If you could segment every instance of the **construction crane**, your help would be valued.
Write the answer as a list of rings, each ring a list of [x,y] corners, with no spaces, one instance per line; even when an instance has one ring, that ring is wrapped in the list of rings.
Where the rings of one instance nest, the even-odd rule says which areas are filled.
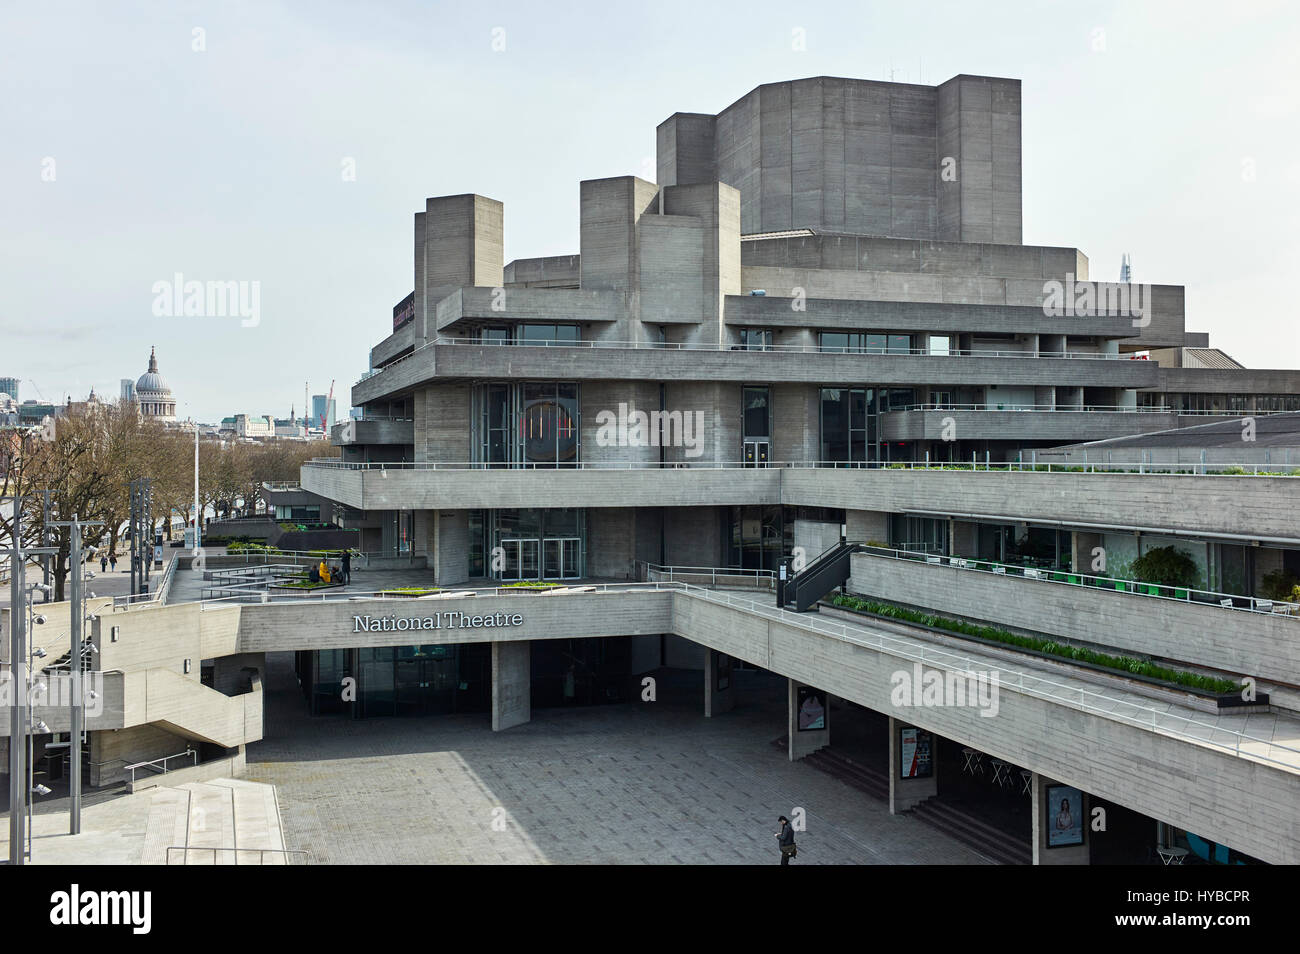
[[[327,418],[333,398],[333,393],[336,380],[332,379],[327,398],[321,413],[321,425],[322,433],[328,433]]]

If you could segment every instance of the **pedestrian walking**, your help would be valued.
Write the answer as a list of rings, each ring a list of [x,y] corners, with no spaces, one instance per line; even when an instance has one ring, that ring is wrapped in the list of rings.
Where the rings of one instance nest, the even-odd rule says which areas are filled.
[[[341,561],[341,569],[342,583],[346,584],[350,582],[351,562],[351,558],[350,551],[345,549],[342,554]]]
[[[788,819],[783,814],[778,820],[782,828],[776,834],[781,855],[780,865],[788,865],[797,855],[793,829]]]
[[[108,560],[106,556],[101,556],[101,572],[106,573],[108,569]]]
[[[109,562],[111,567],[114,572],[116,571],[117,560],[115,552],[110,554],[109,558]]]

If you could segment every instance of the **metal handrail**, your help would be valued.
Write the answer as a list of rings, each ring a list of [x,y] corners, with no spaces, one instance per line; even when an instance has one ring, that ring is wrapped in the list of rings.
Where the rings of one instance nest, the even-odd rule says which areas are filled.
[[[769,353],[773,354],[810,353],[916,356],[943,358],[984,357],[989,358],[1038,359],[1127,360],[1130,356],[1126,354],[1102,352],[1034,352],[1011,350],[983,350],[950,348],[945,351],[934,351],[928,348],[910,348],[906,349],[827,347],[819,345],[774,345],[755,349],[738,343],[621,341],[605,340],[587,340],[558,342],[542,341],[488,341],[439,335],[433,340],[378,368],[369,369],[353,386],[361,383],[415,358],[427,349],[441,345],[452,346],[559,348],[664,351],[685,351]]]
[[[149,768],[162,774],[166,774],[168,770],[167,764],[170,760],[193,755],[193,765],[198,766],[198,751],[188,747],[184,752],[156,759],[126,765],[123,770],[131,772],[131,781],[134,786],[135,779],[135,770]],[[161,762],[161,769],[157,768]]]
[[[897,407],[891,406],[881,414],[905,411],[949,411],[982,412],[1030,411],[1041,412],[1078,413],[1104,412],[1109,413],[1174,413],[1172,408],[1163,406],[1113,405],[1082,405],[1078,406],[1025,404],[1014,403],[998,404],[994,402],[972,403],[933,402],[935,403],[920,403]]]
[[[1201,476],[1220,477],[1263,476],[1293,477],[1300,464],[1216,463],[1164,463],[1139,460],[1115,460],[1060,463],[1037,461],[843,461],[769,461],[761,467],[743,461],[689,460],[663,462],[657,461],[610,461],[547,463],[514,462],[504,465],[479,461],[463,462],[434,461],[374,462],[350,462],[335,458],[320,458],[303,462],[303,468],[374,471],[399,470],[491,470],[495,471],[542,470],[549,472],[578,471],[705,470],[840,469],[1009,472],[1014,473],[1132,473],[1135,467],[1139,473],[1164,474],[1171,476]],[[1231,468],[1252,471],[1244,474],[1218,473]]]
[[[266,854],[285,856],[287,864],[291,858],[302,857],[304,865],[314,864],[314,857],[309,849],[286,849],[264,848],[199,846],[168,846],[166,850],[166,865],[172,865],[172,851],[184,852],[180,864],[187,865],[189,852],[213,852],[213,865],[218,864],[218,852],[233,852],[234,865],[239,865],[239,853],[258,853],[258,865],[264,865]]]
[[[1152,598],[1164,599],[1210,607],[1257,613],[1300,621],[1300,603],[1206,590],[1192,587],[1177,587],[1125,578],[1104,577],[1069,570],[1031,567],[980,558],[936,554],[904,548],[872,546],[863,544],[863,552],[872,555],[964,570],[984,572],[1070,586],[1084,586]],[[1193,595],[1202,596],[1206,599],[1196,599]],[[1238,601],[1245,601],[1246,605],[1238,605]]]
[[[646,561],[638,561],[638,566],[644,568],[644,576],[648,577],[650,572],[665,574],[668,581],[674,581],[678,576],[687,577],[696,577],[709,575],[709,586],[717,586],[719,577],[726,577],[746,579],[752,577],[755,585],[771,587],[777,577],[775,571],[758,568],[720,567],[699,567],[652,564]],[[640,571],[637,576],[643,576]]]

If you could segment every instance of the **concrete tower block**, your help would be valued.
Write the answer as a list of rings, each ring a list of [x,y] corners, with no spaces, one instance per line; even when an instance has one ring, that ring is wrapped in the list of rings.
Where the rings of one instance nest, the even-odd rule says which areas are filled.
[[[657,127],[657,178],[659,186],[713,182],[717,179],[715,158],[715,117],[707,114],[689,113],[676,113]]]
[[[441,299],[458,288],[467,286],[500,287],[504,282],[503,203],[475,194],[427,198],[425,212],[416,216],[415,299],[417,332],[431,337],[432,329],[427,327],[427,319]]]
[[[625,177],[583,181],[580,185],[580,285],[583,289],[610,289],[631,293],[637,285],[637,242],[636,225],[640,218],[656,204],[658,186],[636,177]]]
[[[1021,145],[1021,97],[1019,80],[960,75],[938,86],[939,240],[1018,245],[1022,243]]]

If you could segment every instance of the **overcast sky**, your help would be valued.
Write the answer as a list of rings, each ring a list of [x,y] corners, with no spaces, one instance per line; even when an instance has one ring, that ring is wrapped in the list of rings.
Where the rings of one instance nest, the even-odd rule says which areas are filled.
[[[653,4],[335,2],[25,3],[3,0],[0,18],[0,374],[20,377],[22,397],[83,398],[89,387],[116,397],[120,378],[141,375],[153,344],[182,415],[212,422],[235,412],[286,414],[334,381],[340,410],[412,282],[412,216],[426,196],[477,192],[505,202],[505,259],[577,253],[579,180],[631,174],[653,179],[654,127],[674,111],[717,112],[758,84],[822,74],[936,84],[962,72],[1023,80],[1024,242],[1077,247],[1090,257],[1093,278],[1115,280],[1123,251],[1132,254],[1136,281],[1186,285],[1187,325],[1251,368],[1300,368],[1300,332],[1288,289],[1300,251],[1300,123],[1297,116],[1298,5],[1282,3],[896,3],[657,2]],[[187,280],[260,282],[260,321],[155,315],[155,286],[179,273]],[[792,49],[799,28],[807,49]]]

